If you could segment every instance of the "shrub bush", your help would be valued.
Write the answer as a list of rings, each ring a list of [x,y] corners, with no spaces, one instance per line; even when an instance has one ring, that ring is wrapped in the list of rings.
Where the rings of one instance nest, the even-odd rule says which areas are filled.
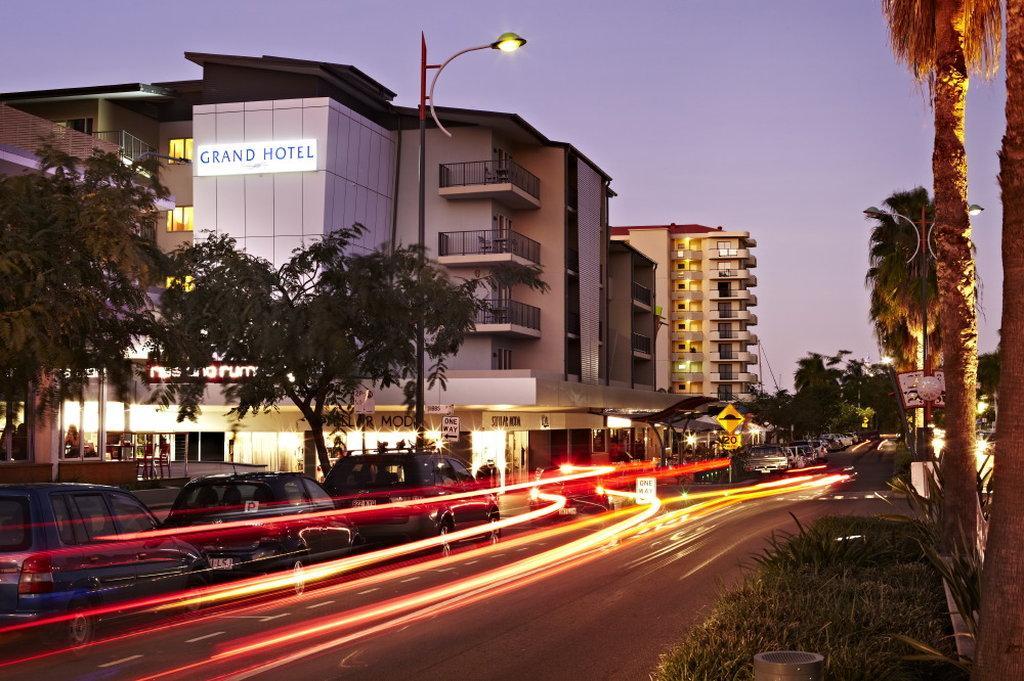
[[[893,458],[893,476],[910,478],[911,463],[913,460],[913,456],[906,444],[900,441],[894,451]]]
[[[918,542],[924,531],[919,525],[862,517],[825,517],[795,535],[776,537],[771,547],[757,559],[757,567],[740,588],[721,597],[708,619],[687,633],[679,646],[665,655],[654,677],[660,681],[748,681],[753,679],[752,655],[768,650],[793,649],[822,653],[826,659],[825,678],[833,681],[940,681],[966,678],[959,670],[944,665],[905,659],[914,652],[893,636],[900,635],[923,641],[948,654],[954,652],[949,633],[949,621],[939,577],[926,560]]]

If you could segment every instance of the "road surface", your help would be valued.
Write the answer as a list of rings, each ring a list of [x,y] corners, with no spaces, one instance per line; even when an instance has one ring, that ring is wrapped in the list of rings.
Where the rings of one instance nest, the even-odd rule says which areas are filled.
[[[836,487],[744,501],[677,524],[601,545],[580,560],[505,583],[498,580],[443,600],[424,598],[423,607],[411,607],[408,600],[506,568],[539,560],[549,551],[600,532],[608,523],[556,534],[530,541],[513,534],[494,547],[476,544],[451,557],[412,564],[394,564],[359,574],[352,582],[308,589],[303,594],[207,608],[193,614],[122,624],[108,641],[0,669],[3,679],[212,679],[216,678],[389,680],[394,679],[543,680],[573,678],[629,680],[647,679],[662,652],[703,616],[718,593],[741,578],[744,563],[763,547],[774,529],[795,530],[792,513],[804,523],[824,514],[865,514],[889,511],[892,507],[879,496],[892,469],[890,457],[862,446],[863,452],[833,454],[832,466],[854,465],[859,477]],[[676,490],[658,491],[662,498]]]

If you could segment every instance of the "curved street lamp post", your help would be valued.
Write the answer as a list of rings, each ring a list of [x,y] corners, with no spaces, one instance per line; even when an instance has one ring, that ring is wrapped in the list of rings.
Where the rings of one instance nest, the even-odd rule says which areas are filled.
[[[508,32],[501,35],[493,42],[460,50],[438,64],[429,64],[427,58],[427,49],[425,35],[421,33],[420,98],[418,111],[419,123],[418,174],[418,242],[420,253],[421,265],[425,257],[425,185],[426,108],[429,101],[431,115],[437,127],[450,138],[452,134],[439,122],[434,107],[434,90],[438,79],[442,71],[448,64],[461,55],[478,50],[495,49],[504,52],[514,52],[525,44],[526,40],[514,33]],[[417,354],[415,411],[416,443],[418,448],[424,447],[425,421],[424,417],[425,401],[425,384],[424,379],[425,351],[424,330],[422,322],[417,325],[416,350]],[[427,90],[427,73],[431,70],[436,71]]]

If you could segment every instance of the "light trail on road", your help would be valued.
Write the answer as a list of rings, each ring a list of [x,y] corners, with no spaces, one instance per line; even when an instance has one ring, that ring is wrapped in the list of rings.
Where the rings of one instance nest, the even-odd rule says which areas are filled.
[[[299,644],[328,635],[336,635],[328,641],[315,643],[272,660],[222,674],[218,679],[243,679],[395,627],[406,625],[413,621],[519,588],[601,556],[593,550],[599,548],[614,549],[625,537],[708,514],[717,509],[749,500],[831,485],[846,480],[846,475],[803,476],[730,490],[716,490],[698,494],[715,498],[658,516],[663,501],[652,499],[641,512],[591,535],[511,564],[451,583],[348,612],[326,617],[312,624],[305,624],[223,648],[209,658],[209,662],[222,663],[282,646]],[[187,673],[196,668],[197,663],[158,673],[145,679],[157,679]],[[607,490],[610,494],[628,499],[637,498],[633,492]],[[367,626],[340,637],[335,636],[342,630],[363,625]],[[665,502],[692,499],[690,494],[670,498]],[[541,493],[543,499],[550,500],[551,495]]]

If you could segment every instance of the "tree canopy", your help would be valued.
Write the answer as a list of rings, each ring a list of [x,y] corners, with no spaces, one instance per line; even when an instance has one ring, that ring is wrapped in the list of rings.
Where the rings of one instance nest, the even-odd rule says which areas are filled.
[[[326,471],[330,465],[324,429],[344,429],[356,390],[363,386],[380,388],[402,386],[409,404],[413,399],[416,361],[415,330],[418,319],[424,322],[428,385],[444,384],[448,358],[456,353],[488,302],[476,294],[481,288],[500,289],[518,285],[544,289],[539,268],[516,265],[495,266],[484,276],[456,280],[413,246],[363,252],[352,247],[364,229],[358,225],[336,231],[297,251],[281,267],[237,249],[233,238],[218,235],[179,249],[172,256],[173,282],[161,298],[161,332],[153,339],[161,362],[194,373],[214,360],[258,367],[254,377],[224,387],[238,417],[278,408],[280,402],[291,401],[309,424],[321,467]],[[201,377],[196,381],[164,383],[154,398],[164,405],[179,404],[179,418],[193,418],[199,410],[206,381]]]

